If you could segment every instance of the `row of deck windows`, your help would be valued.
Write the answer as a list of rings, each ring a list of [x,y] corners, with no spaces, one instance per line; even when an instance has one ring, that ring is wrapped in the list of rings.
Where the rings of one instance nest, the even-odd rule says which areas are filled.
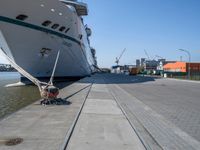
[[[23,21],[27,19],[29,17],[27,15],[21,14],[17,16],[16,19]],[[64,32],[67,33],[70,29],[71,28],[66,28],[65,26],[61,26],[59,29],[60,32]],[[41,24],[46,27],[50,25],[51,23],[52,25],[52,22],[48,20],[46,21],[45,21]],[[53,29],[57,29],[60,25],[58,24],[54,24],[50,27]]]
[[[64,32],[64,30],[66,34],[70,29],[71,28],[67,28],[67,30],[65,26],[61,26],[59,29],[60,32]],[[45,21],[41,24],[46,27],[50,25],[52,22],[48,20],[46,21]],[[60,25],[58,24],[54,24],[50,27],[53,29],[57,29]]]

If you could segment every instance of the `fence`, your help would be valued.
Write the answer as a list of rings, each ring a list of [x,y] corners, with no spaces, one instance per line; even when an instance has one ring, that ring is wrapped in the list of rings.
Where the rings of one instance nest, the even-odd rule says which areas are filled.
[[[167,73],[167,77],[171,78],[184,79],[188,79],[188,77],[187,73],[182,73],[178,72],[180,73]],[[190,76],[190,80],[200,80],[200,72],[191,72]]]

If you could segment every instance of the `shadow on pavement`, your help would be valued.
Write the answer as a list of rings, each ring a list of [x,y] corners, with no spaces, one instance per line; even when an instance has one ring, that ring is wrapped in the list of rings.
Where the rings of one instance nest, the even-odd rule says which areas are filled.
[[[105,74],[101,73],[103,74],[96,74],[92,76],[92,80],[89,78],[85,80],[81,80],[77,82],[82,83],[90,83],[92,82],[96,84],[129,84],[140,83],[149,82],[153,82],[157,79],[161,79],[160,77],[156,77],[140,76],[133,76],[122,74]]]

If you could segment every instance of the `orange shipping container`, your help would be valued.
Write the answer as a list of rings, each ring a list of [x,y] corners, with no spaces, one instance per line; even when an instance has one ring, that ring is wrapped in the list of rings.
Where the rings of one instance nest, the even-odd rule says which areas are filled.
[[[190,71],[193,72],[198,72],[199,74],[200,70],[200,63],[195,63],[191,62],[193,63],[183,62],[174,62],[172,63],[168,63],[163,66],[164,71],[167,72],[180,72],[184,73],[188,72],[189,68],[190,65]]]
[[[169,72],[186,72],[186,62],[175,62],[173,63],[168,63],[163,66],[164,71]]]

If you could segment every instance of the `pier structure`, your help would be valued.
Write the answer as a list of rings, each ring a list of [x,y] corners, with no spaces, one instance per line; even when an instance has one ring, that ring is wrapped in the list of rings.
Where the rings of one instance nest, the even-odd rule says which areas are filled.
[[[98,74],[82,79],[68,86],[61,89],[59,97],[69,102],[65,104],[42,106],[37,102],[24,108],[0,121],[0,149],[5,150],[45,150],[43,149],[53,150],[120,150],[124,149],[129,150],[170,150],[174,149],[179,150],[196,150],[200,149],[200,136],[198,122],[200,120],[199,113],[199,94],[198,90],[200,86],[199,82],[172,80],[154,77],[131,76],[111,74]],[[194,90],[188,89],[186,94],[182,91],[190,87]],[[179,97],[175,96],[178,92]],[[177,89],[174,93],[174,88]]]

